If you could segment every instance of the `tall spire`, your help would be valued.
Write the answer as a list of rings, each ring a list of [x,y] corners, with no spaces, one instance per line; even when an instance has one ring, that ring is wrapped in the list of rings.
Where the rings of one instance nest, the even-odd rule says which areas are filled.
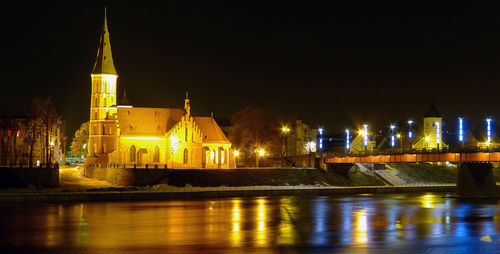
[[[190,117],[190,103],[188,95],[188,92],[186,92],[186,96],[184,108],[185,108],[187,119],[191,118]]]
[[[104,22],[98,49],[98,52],[95,64],[93,69],[92,74],[112,74],[117,75],[112,58],[111,47],[108,30],[106,12],[106,7],[105,9]]]

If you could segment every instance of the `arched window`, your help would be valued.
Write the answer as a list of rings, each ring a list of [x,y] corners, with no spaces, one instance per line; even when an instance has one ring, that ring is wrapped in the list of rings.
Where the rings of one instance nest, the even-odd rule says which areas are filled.
[[[185,131],[185,142],[189,141],[188,140],[188,129],[186,126]]]
[[[136,162],[136,149],[134,145],[133,144],[130,148],[130,162]]]
[[[155,146],[154,155],[153,162],[158,163],[159,161],[159,149],[158,145]]]
[[[186,147],[184,150],[184,155],[183,162],[184,164],[188,164],[188,150]]]

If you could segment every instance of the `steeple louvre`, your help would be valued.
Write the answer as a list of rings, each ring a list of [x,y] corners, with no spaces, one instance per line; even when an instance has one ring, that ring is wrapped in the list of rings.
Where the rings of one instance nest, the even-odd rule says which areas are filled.
[[[105,8],[104,22],[98,49],[98,52],[95,64],[93,69],[92,74],[110,74],[117,75],[114,65],[112,57],[111,46],[109,37],[109,33],[107,23],[106,10]]]

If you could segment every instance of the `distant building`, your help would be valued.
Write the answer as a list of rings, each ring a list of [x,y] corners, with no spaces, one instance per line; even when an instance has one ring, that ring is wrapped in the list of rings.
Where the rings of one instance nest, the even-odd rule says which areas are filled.
[[[143,164],[165,164],[169,167],[180,168],[198,167],[203,168],[225,168],[234,167],[234,159],[230,141],[212,117],[197,117],[191,115],[190,101],[186,93],[184,108],[156,108],[134,107],[125,99],[122,105],[118,105],[116,92],[118,76],[114,66],[106,18],[105,18],[97,58],[91,76],[92,81],[90,110],[89,143],[90,156],[86,158],[86,163]]]
[[[46,152],[50,154],[49,159],[51,163],[64,163],[64,143],[62,139],[62,132],[60,126],[54,127],[47,133],[44,127],[39,123],[34,124],[36,120],[28,118],[1,119],[5,123],[0,126],[0,165],[16,165],[20,164],[29,166],[30,154],[31,152],[33,166],[42,165],[47,163]],[[46,138],[48,134],[49,151],[47,151]]]
[[[304,123],[300,120],[296,120],[286,137],[286,155],[289,156],[301,155],[308,154],[312,152],[316,152],[317,144],[317,134],[318,130],[310,127],[310,126]]]
[[[374,135],[370,136],[370,132],[368,132],[368,136],[366,139],[366,146],[365,143],[365,135],[364,130],[360,130],[358,133],[350,143],[349,148],[349,152],[352,153],[361,153],[366,151],[369,152],[373,151],[376,145],[376,141],[375,141],[373,136]]]
[[[413,148],[419,150],[423,150],[446,149],[449,147],[443,140],[442,136],[443,130],[442,117],[439,113],[434,103],[431,103],[430,107],[424,117],[423,122],[423,136],[420,136],[417,142],[414,143]]]

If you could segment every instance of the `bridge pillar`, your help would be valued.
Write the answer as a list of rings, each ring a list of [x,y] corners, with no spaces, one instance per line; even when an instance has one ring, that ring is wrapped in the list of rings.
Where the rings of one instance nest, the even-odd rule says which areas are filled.
[[[457,179],[456,192],[458,196],[463,197],[478,197],[497,196],[497,192],[496,183],[493,176],[492,165],[491,163],[461,163],[457,171]]]
[[[347,175],[347,174],[351,167],[355,164],[351,163],[328,163],[327,166],[327,171],[329,171],[331,170],[337,173]]]

